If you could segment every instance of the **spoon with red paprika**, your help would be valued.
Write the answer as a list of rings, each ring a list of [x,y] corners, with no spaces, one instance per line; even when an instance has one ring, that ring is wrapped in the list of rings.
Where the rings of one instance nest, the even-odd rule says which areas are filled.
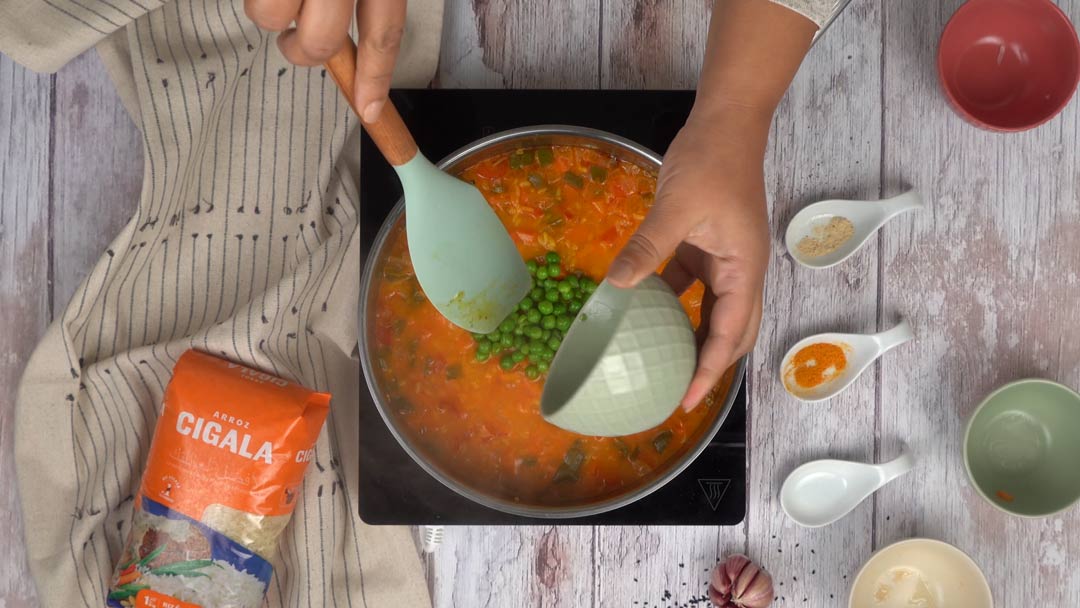
[[[875,334],[854,334],[826,333],[808,337],[795,344],[783,358],[780,373],[780,379],[786,390],[797,399],[806,402],[817,402],[831,398],[845,389],[873,362],[888,351],[912,339],[914,335],[909,323],[905,320],[889,330]]]

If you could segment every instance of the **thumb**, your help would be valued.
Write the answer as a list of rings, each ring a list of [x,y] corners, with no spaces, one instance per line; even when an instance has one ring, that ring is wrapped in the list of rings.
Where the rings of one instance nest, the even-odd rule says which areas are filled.
[[[693,218],[685,212],[680,213],[677,207],[662,205],[659,199],[638,229],[632,236],[610,266],[607,276],[610,283],[619,288],[628,288],[634,286],[654,271],[668,258],[672,255],[676,248],[689,234],[694,224]]]

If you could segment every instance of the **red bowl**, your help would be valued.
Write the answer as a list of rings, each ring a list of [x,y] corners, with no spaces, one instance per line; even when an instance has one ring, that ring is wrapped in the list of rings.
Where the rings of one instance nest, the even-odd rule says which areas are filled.
[[[1080,80],[1080,41],[1070,19],[1050,0],[969,0],[958,9],[944,29],[939,45],[938,70],[941,83],[952,106],[962,117],[979,127],[997,131],[1020,131],[1036,127],[1051,119],[1067,105]]]

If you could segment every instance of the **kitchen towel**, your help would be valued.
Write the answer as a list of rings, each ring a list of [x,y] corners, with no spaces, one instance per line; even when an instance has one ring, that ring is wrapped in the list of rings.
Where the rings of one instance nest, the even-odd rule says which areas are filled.
[[[333,407],[309,469],[298,506],[280,545],[267,598],[269,606],[418,607],[431,604],[414,540],[407,528],[366,526],[357,513],[359,364],[355,354],[360,266],[358,219],[358,128],[334,82],[319,68],[296,68],[281,58],[272,35],[259,30],[246,19],[241,0],[0,0],[0,52],[38,70],[54,70],[95,44],[142,133],[145,161],[141,198],[132,219],[116,237],[44,337],[28,365],[19,390],[15,433],[18,477],[31,571],[44,606],[100,606],[130,523],[131,510],[164,390],[177,357],[191,347],[254,366],[333,394]],[[396,86],[427,86],[437,64],[443,0],[411,0]]]
[[[0,0],[0,51],[32,69],[51,72],[95,45],[143,137],[144,182],[137,210],[52,325],[26,368],[17,402],[16,455],[29,558],[39,595],[45,606],[100,606],[127,529],[149,442],[173,364],[183,351],[193,347],[264,369],[334,395],[334,404],[292,522],[282,539],[267,600],[269,606],[418,607],[431,604],[409,530],[363,525],[356,512],[359,372],[355,349],[359,256],[357,124],[333,83],[322,70],[288,65],[276,50],[273,35],[259,31],[244,18],[241,0]],[[410,0],[406,37],[395,75],[395,86],[425,86],[437,63],[443,0]],[[778,0],[820,23],[829,16],[834,0]]]

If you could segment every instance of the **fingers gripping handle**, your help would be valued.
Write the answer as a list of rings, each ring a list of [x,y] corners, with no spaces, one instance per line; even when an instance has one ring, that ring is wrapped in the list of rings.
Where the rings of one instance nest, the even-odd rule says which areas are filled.
[[[411,134],[391,101],[387,100],[377,120],[372,123],[361,123],[389,163],[395,167],[403,165],[416,156],[418,148]],[[324,64],[358,117],[363,109],[356,107],[354,97],[356,70],[356,59],[357,47],[351,39],[347,39],[345,44]]]

